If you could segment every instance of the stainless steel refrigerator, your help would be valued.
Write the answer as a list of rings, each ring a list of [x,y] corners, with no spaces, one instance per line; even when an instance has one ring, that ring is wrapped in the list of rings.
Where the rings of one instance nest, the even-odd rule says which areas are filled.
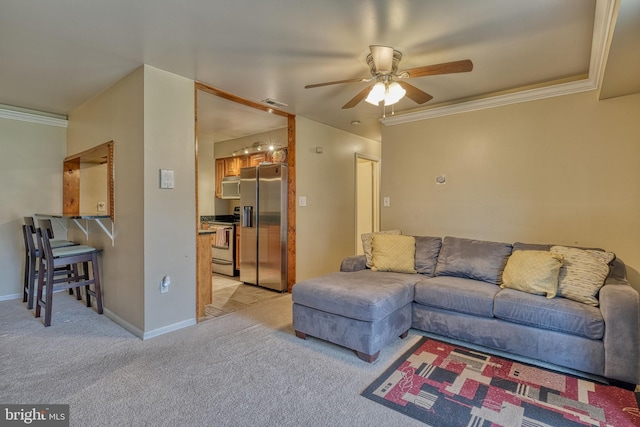
[[[240,228],[240,280],[245,283],[253,284],[280,291],[287,291],[287,166],[283,164],[270,164],[241,169],[240,184],[241,223]]]

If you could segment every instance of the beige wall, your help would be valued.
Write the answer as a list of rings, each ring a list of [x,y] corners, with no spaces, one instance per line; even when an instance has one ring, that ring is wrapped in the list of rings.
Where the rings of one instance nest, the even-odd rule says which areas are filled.
[[[24,260],[24,247],[21,231],[24,216],[31,216],[35,213],[47,213],[60,212],[62,208],[62,166],[66,151],[66,128],[9,119],[0,118],[0,180],[3,184],[0,193],[0,273],[0,300],[18,298],[22,298],[22,291]],[[55,238],[65,238],[64,230],[54,223]]]
[[[115,211],[115,246],[95,224],[91,225],[89,243],[103,249],[102,262],[105,308],[108,315],[139,336],[149,337],[193,323],[195,319],[195,177],[193,81],[144,65],[70,114],[67,147],[69,153],[75,153],[114,139]],[[175,170],[175,190],[159,190],[159,172],[160,168]],[[164,275],[170,275],[172,283],[168,294],[159,294],[160,281]],[[76,237],[83,237],[76,231],[72,231]]]
[[[520,241],[601,247],[614,252],[627,263],[630,280],[636,288],[640,287],[640,170],[640,94],[598,102],[595,92],[582,93],[387,127],[383,127],[382,147],[383,159],[381,195],[391,197],[391,207],[382,208],[382,229],[401,228],[405,234],[455,236],[509,242]],[[447,184],[436,185],[435,176],[446,174]]]
[[[215,187],[216,189],[215,177],[214,140],[212,136],[198,134],[198,207],[199,215],[216,215],[215,202]]]
[[[195,322],[196,259],[195,164],[195,136],[194,81],[149,66],[145,66],[144,129],[144,229],[145,333],[152,333],[188,322]],[[159,169],[173,169],[175,176],[175,189],[159,189]],[[172,277],[169,293],[160,294],[160,282],[165,275]]]
[[[380,157],[380,143],[345,132],[301,117],[296,117],[296,184],[297,196],[305,196],[307,200],[307,207],[297,207],[296,219],[297,271],[297,281],[338,270],[342,258],[356,254],[355,239],[356,229],[355,206],[355,154],[359,153],[376,157]],[[323,147],[323,154],[316,153],[316,147]]]
[[[69,117],[67,148],[69,155],[77,153],[108,141],[114,140],[115,212],[115,246],[95,223],[90,223],[89,244],[103,249],[101,267],[105,310],[107,314],[140,336],[145,329],[144,316],[144,186],[144,68],[139,68],[71,113]],[[85,238],[73,227],[69,234],[77,239]]]

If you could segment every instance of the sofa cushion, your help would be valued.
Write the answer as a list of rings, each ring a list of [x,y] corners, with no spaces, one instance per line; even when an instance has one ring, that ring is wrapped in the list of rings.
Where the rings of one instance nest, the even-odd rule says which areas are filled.
[[[563,266],[560,271],[559,279],[558,294],[563,297],[589,305],[596,306],[600,303],[596,297],[605,280],[609,273],[609,263],[614,260],[615,254],[598,250],[586,250],[562,246],[553,246],[550,252],[562,254],[565,260]]]
[[[374,233],[366,233],[361,235],[361,238],[363,247],[363,251],[366,258],[366,266],[371,269],[372,263],[372,239],[374,234],[385,234],[400,235],[402,230],[388,230],[386,231],[381,231]]]
[[[302,281],[294,285],[292,292],[292,299],[294,303],[302,305],[326,312],[364,321],[374,321],[385,317],[402,307],[412,302],[414,295],[414,284],[423,276],[388,272],[377,272],[370,270],[363,270],[355,272],[336,272]]]
[[[554,298],[557,292],[559,272],[563,261],[563,256],[558,254],[547,251],[531,250],[519,250],[513,252],[509,258],[503,273],[501,288],[510,288],[533,294],[544,295],[548,298]]]
[[[415,236],[415,268],[416,272],[430,277],[434,276],[439,253],[442,245],[442,240],[440,237],[420,236]]]
[[[500,288],[484,282],[470,279],[448,276],[439,276],[431,278],[424,279],[416,283],[414,299],[416,303],[453,311],[484,317],[493,317],[493,311],[494,297]]]
[[[507,321],[543,329],[556,331],[597,340],[602,339],[605,327],[603,318],[598,308],[562,298],[548,299],[542,296],[525,293],[509,289],[503,289],[495,296],[494,309],[494,314],[496,318]]]
[[[452,276],[473,279],[495,284],[501,284],[502,273],[512,250],[512,244],[476,240],[452,237],[445,237],[442,244],[436,267],[435,276]]]
[[[372,238],[372,264],[371,269],[374,271],[386,271],[402,273],[416,273],[415,268],[415,238],[411,236],[380,234],[374,234]]]

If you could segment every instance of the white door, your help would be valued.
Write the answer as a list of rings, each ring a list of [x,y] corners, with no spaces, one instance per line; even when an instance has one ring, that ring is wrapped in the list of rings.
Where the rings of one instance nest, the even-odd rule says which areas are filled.
[[[355,238],[357,255],[364,254],[360,236],[365,233],[379,231],[379,160],[371,157],[360,154],[356,154],[356,233]]]

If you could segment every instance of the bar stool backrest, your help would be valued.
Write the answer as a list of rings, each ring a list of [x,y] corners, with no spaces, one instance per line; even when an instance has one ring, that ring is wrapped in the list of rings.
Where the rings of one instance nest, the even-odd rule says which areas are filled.
[[[47,219],[42,219],[38,221],[40,226],[36,231],[37,240],[38,244],[38,249],[43,259],[48,260],[53,258],[51,245],[50,241],[53,237],[53,230],[51,220]]]
[[[36,235],[36,230],[34,221],[32,217],[24,217],[23,233],[25,242],[25,246],[27,251],[35,256],[39,256],[38,255],[36,244],[34,240],[34,235]]]

